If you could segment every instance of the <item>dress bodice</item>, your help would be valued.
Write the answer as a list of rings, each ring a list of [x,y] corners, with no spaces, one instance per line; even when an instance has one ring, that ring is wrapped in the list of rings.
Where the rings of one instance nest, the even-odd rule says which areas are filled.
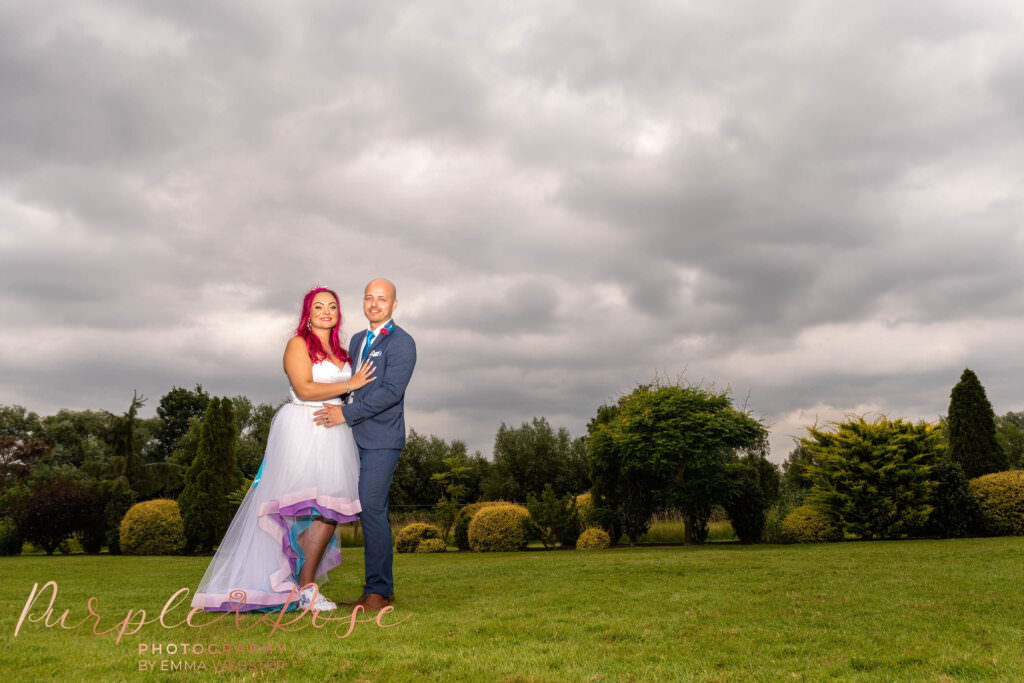
[[[336,365],[329,360],[325,359],[313,364],[312,369],[313,381],[317,383],[331,383],[348,381],[352,374],[348,363],[340,370]],[[297,396],[293,388],[289,383],[289,390],[291,402],[296,404],[321,407],[323,403],[341,404],[341,396],[321,401],[304,401]]]

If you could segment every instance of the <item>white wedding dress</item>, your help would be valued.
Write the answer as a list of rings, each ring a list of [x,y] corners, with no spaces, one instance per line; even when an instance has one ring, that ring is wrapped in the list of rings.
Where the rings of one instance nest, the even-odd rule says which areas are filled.
[[[313,414],[324,402],[341,404],[340,398],[323,401],[302,401],[291,388],[291,401],[280,408],[271,423],[264,460],[253,484],[240,506],[198,587],[191,606],[211,611],[246,611],[279,607],[289,600],[296,602],[298,573],[305,559],[296,540],[316,514],[340,522],[354,521],[361,509],[358,497],[359,456],[350,428],[347,424],[327,428],[314,423]],[[313,381],[322,383],[346,381],[351,375],[350,367],[340,369],[327,359],[313,365]],[[326,572],[340,564],[341,556],[335,536],[330,542],[315,572],[318,581],[326,580]]]

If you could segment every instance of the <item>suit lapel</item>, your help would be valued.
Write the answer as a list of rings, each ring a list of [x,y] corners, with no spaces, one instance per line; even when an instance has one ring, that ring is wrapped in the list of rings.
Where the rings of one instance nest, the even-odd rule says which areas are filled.
[[[380,348],[393,333],[396,325],[391,321],[388,333],[383,335],[380,330],[384,329],[379,327],[372,340],[370,347],[371,351]]]
[[[388,334],[381,334],[379,328],[370,344],[370,352],[381,349],[387,343],[387,339],[391,337],[396,332],[397,326],[392,320],[390,326],[390,330]],[[362,347],[368,331],[364,330],[353,337],[352,346],[357,348],[354,350],[358,353],[356,371],[362,364]]]

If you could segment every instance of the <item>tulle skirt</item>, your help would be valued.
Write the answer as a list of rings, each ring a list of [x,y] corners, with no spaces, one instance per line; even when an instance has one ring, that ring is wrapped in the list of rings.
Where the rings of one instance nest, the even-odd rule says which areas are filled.
[[[297,576],[305,560],[296,539],[317,515],[338,522],[354,521],[361,508],[358,498],[359,456],[348,424],[327,428],[313,424],[313,414],[321,405],[287,403],[273,417],[264,459],[260,473],[241,504],[198,587],[191,606],[211,611],[246,611],[279,607],[289,600],[296,602]],[[315,571],[317,582],[326,581],[326,572],[342,563],[337,539],[333,537]]]

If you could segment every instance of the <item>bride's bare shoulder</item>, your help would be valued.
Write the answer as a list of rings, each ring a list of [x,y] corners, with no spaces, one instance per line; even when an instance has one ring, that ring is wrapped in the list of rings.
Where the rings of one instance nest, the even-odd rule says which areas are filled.
[[[303,359],[309,360],[309,353],[304,338],[297,336],[293,336],[288,342],[284,352],[284,356],[286,361],[290,358],[296,361]]]

